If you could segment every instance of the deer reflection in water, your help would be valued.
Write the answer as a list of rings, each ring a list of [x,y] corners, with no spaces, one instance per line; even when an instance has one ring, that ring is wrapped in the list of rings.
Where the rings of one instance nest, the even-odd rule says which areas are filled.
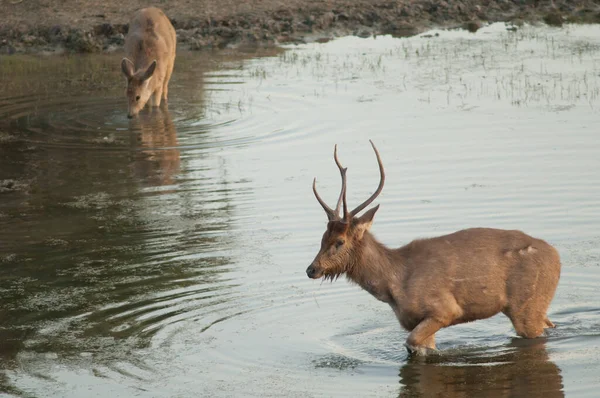
[[[167,107],[152,108],[148,113],[140,113],[138,117],[130,122],[130,127],[133,132],[131,137],[133,148],[137,149],[131,166],[136,177],[143,181],[145,185],[155,186],[170,185],[174,183],[174,177],[180,172],[180,152],[177,146],[177,132]]]
[[[564,397],[563,384],[560,368],[550,360],[545,346],[546,338],[527,340],[514,338],[508,348],[509,352],[501,352],[496,355],[482,355],[481,351],[454,355],[449,353],[440,356],[420,357],[412,357],[400,370],[400,382],[402,386],[398,398],[427,397],[461,398],[472,397],[490,397],[494,398],[513,397],[553,398]]]

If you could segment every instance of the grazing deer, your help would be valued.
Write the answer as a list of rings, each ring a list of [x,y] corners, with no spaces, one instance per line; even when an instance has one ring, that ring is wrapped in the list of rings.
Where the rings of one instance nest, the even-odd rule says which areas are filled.
[[[335,146],[334,158],[342,176],[342,187],[335,211],[327,206],[316,191],[316,177],[313,183],[313,192],[326,213],[329,221],[321,242],[321,248],[306,272],[309,278],[336,279],[343,274],[381,301],[390,304],[401,325],[410,332],[405,345],[410,353],[423,354],[435,349],[435,333],[442,328],[489,317],[501,312],[508,316],[519,336],[533,338],[540,336],[545,328],[554,326],[546,314],[559,280],[561,266],[558,252],[545,241],[531,237],[520,231],[483,228],[466,229],[440,237],[415,240],[399,249],[391,249],[378,242],[369,231],[379,205],[358,216],[382,191],[385,178],[384,168],[378,151],[372,142],[380,172],[380,183],[375,193],[352,211],[348,211],[346,200],[346,169],[340,164]],[[338,214],[343,202],[343,215]]]
[[[128,117],[131,118],[137,115],[144,107],[148,101],[152,100],[153,106],[160,106],[161,100],[168,101],[168,84],[173,70],[176,51],[176,33],[171,23],[165,14],[158,8],[150,7],[137,11],[129,25],[129,29],[125,42],[126,57],[121,61],[121,69],[127,79]]]

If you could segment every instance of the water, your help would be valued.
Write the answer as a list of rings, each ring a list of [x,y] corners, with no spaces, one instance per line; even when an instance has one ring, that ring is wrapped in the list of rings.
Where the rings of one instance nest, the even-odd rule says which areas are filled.
[[[562,29],[524,27],[512,33],[502,25],[491,25],[474,35],[463,32],[434,32],[414,38],[344,38],[331,42],[262,52],[180,53],[171,85],[169,109],[152,112],[128,122],[118,56],[0,58],[0,393],[9,396],[142,396],[296,396],[593,397],[600,382],[600,200],[600,141],[597,136],[600,83],[600,27],[572,26]],[[367,139],[378,144],[388,176],[372,231],[384,243],[396,247],[418,237],[433,236],[472,226],[522,229],[557,246],[563,259],[563,274],[548,316],[558,327],[543,338],[528,341],[518,338],[504,316],[441,330],[437,339],[442,355],[408,360],[403,344],[406,337],[388,307],[342,279],[332,284],[309,281],[304,272],[318,249],[327,218],[311,193],[312,177],[317,176],[321,195],[332,204],[339,190],[339,175],[331,156],[335,142],[348,173],[350,207],[364,200],[378,185],[378,169]]]

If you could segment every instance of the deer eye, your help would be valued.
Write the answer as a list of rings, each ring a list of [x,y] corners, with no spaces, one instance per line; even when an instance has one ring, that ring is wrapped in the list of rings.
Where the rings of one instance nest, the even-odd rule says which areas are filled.
[[[139,95],[138,96],[137,95],[135,99],[137,100],[135,101],[139,101],[140,97]]]
[[[345,241],[340,239],[336,241],[335,246],[337,248],[339,248],[344,245]]]

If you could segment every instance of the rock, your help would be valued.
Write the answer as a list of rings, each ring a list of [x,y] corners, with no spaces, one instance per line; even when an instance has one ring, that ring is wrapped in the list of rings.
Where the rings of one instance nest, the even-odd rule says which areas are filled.
[[[409,37],[417,34],[419,31],[417,28],[417,26],[409,22],[391,22],[393,23],[386,24],[382,30],[384,34],[390,34],[395,37]]]
[[[469,21],[463,25],[463,28],[467,30],[472,33],[474,33],[478,31],[482,26],[480,22],[478,21]]]
[[[122,46],[113,44],[109,44],[102,49],[107,53],[112,53],[116,52],[121,49]]]
[[[290,37],[290,35],[284,32],[276,38],[277,42],[282,43],[288,43],[293,41],[293,38]]]
[[[36,44],[37,40],[37,39],[35,36],[31,35],[24,35],[21,39],[21,40],[25,45],[30,46]]]
[[[330,11],[320,16],[316,22],[317,28],[324,29],[326,29],[332,26],[335,20],[335,16],[333,12]]]
[[[212,33],[218,36],[229,39],[234,37],[238,34],[234,30],[228,27],[220,26],[222,27],[213,28]]]
[[[336,16],[336,19],[340,21],[348,21],[350,19],[349,15],[345,12],[341,11],[343,12],[339,12]]]
[[[305,33],[312,32],[312,27],[311,25],[307,25],[303,22],[296,22],[294,25],[294,31],[297,32],[301,32]]]
[[[414,14],[410,8],[411,7],[405,6],[401,8],[399,14],[402,18],[412,17]]]
[[[68,50],[72,51],[77,52],[87,53],[100,51],[102,47],[98,41],[94,39],[90,32],[88,32],[78,29],[74,29],[69,32],[66,41],[65,46]]]
[[[113,24],[112,26],[114,33],[120,33],[124,35],[125,35],[128,33],[129,25],[127,24]]]
[[[546,24],[550,26],[554,26],[561,27],[563,24],[563,16],[557,11],[552,11],[546,15],[543,19]]]
[[[263,30],[262,34],[263,40],[267,41],[267,42],[271,43],[275,40],[272,34],[268,31]]]
[[[209,49],[214,47],[214,40],[211,36],[207,38],[191,38],[190,41],[190,50],[198,51],[199,50]]]
[[[280,32],[289,33],[294,32],[294,29],[292,23],[288,21],[284,21],[279,23],[279,30]]]
[[[125,36],[121,33],[117,33],[109,38],[109,43],[115,45],[121,46],[123,45],[125,40]]]
[[[112,25],[108,23],[104,23],[99,25],[94,26],[93,31],[96,36],[102,36],[109,37],[115,34],[115,31]]]
[[[255,43],[259,41],[260,40],[260,36],[257,32],[251,31],[245,31],[242,36],[242,41],[246,43]]]
[[[194,35],[194,31],[190,30],[189,30],[180,29],[176,30],[177,41],[180,42],[188,42]]]
[[[361,38],[367,38],[371,36],[371,32],[365,29],[362,29],[355,33],[355,35]]]

